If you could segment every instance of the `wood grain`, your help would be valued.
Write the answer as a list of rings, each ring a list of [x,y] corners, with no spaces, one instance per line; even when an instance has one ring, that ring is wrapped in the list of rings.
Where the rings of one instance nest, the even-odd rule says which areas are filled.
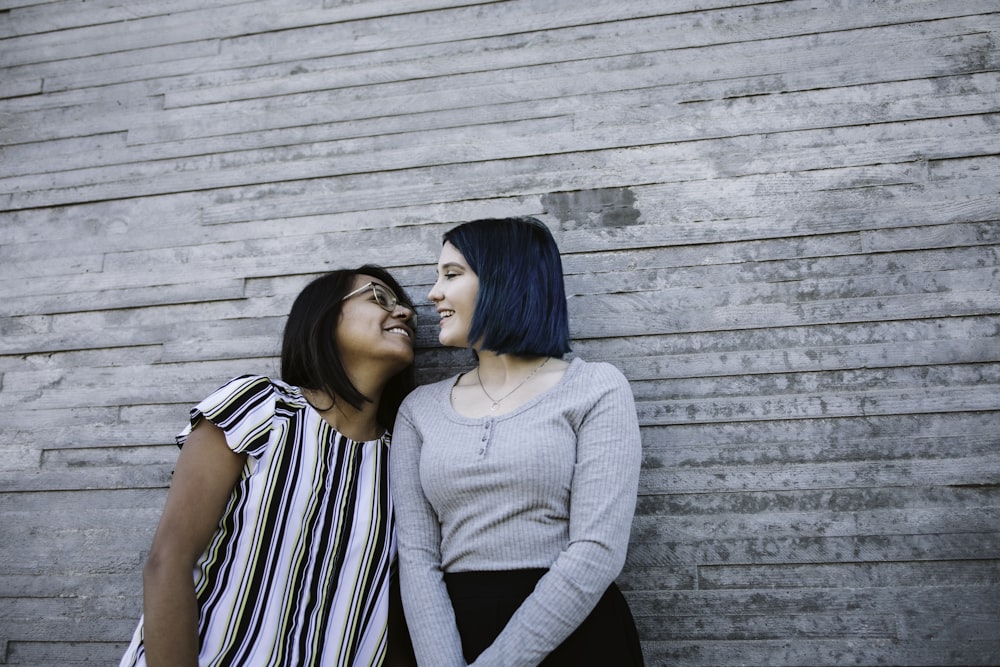
[[[418,304],[418,380],[432,382],[469,368],[469,353],[440,347],[429,292],[442,232],[462,220],[513,215],[536,215],[551,228],[561,247],[575,356],[614,363],[630,379],[641,420],[644,456],[629,555],[619,582],[633,608],[649,666],[1000,665],[1000,163],[1000,13],[995,0],[814,1],[806,0],[630,0],[560,3],[549,0],[132,0],[0,0],[0,598],[0,664],[35,665],[116,664],[141,613],[141,569],[176,459],[175,437],[193,404],[235,374],[278,374],[279,339],[290,302],[307,281],[331,269],[375,261],[391,269]]]

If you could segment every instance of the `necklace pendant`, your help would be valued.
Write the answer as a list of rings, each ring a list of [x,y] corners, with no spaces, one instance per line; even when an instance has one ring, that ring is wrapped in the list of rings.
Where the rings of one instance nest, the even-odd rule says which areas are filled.
[[[499,403],[497,402],[493,402],[490,407],[490,410],[493,411],[497,410]]]

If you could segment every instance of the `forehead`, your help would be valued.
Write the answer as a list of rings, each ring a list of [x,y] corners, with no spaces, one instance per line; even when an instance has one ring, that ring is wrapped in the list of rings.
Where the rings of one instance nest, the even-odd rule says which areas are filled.
[[[371,283],[373,283],[391,291],[391,289],[382,281],[375,277],[364,274],[356,274],[353,279],[351,289],[356,290]]]
[[[453,245],[449,242],[445,242],[440,253],[438,263],[439,266],[454,265],[464,267],[469,267],[463,254]]]

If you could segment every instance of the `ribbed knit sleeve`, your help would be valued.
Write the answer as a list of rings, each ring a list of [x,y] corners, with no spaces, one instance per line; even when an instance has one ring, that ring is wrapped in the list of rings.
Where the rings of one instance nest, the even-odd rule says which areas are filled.
[[[577,459],[572,480],[568,544],[495,641],[473,664],[479,667],[535,666],[574,631],[593,609],[607,588],[619,574],[624,564],[636,499],[641,453],[640,435],[632,394],[624,377],[610,365],[601,365],[590,381],[603,389],[578,428]]]
[[[418,664],[448,667],[466,665],[451,603],[444,583],[441,565],[441,531],[436,515],[422,491],[419,469],[422,437],[413,419],[412,409],[421,403],[420,394],[430,388],[419,388],[403,402],[396,419],[390,453],[390,485],[395,505],[400,582],[405,614]]]
[[[557,386],[508,414],[475,420],[458,416],[450,407],[447,390],[453,380],[422,388],[408,398],[394,431],[392,473],[399,528],[401,579],[410,629],[421,665],[464,665],[452,608],[441,572],[543,568],[549,569],[492,645],[474,663],[477,667],[537,665],[582,623],[623,567],[635,504],[641,455],[640,435],[632,393],[624,376],[608,363],[587,363],[576,359]]]

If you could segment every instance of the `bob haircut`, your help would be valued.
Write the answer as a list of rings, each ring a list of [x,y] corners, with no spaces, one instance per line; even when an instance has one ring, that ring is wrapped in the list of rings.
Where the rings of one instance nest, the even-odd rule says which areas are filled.
[[[559,250],[549,229],[540,221],[532,217],[478,219],[464,223],[444,233],[444,241],[457,247],[479,279],[479,289],[468,340],[478,342],[483,349],[502,354],[561,357],[571,349],[569,343],[568,312]]]
[[[324,391],[338,400],[343,400],[357,409],[372,399],[362,394],[351,382],[344,367],[334,334],[342,311],[343,298],[352,290],[354,278],[359,275],[369,276],[382,282],[394,292],[403,304],[412,307],[412,303],[399,283],[383,268],[373,265],[365,265],[353,270],[337,270],[318,277],[307,285],[295,299],[285,325],[281,355],[281,379],[286,383],[304,388]],[[400,402],[414,386],[413,364],[388,380],[379,404],[378,419],[382,426],[392,428]]]

